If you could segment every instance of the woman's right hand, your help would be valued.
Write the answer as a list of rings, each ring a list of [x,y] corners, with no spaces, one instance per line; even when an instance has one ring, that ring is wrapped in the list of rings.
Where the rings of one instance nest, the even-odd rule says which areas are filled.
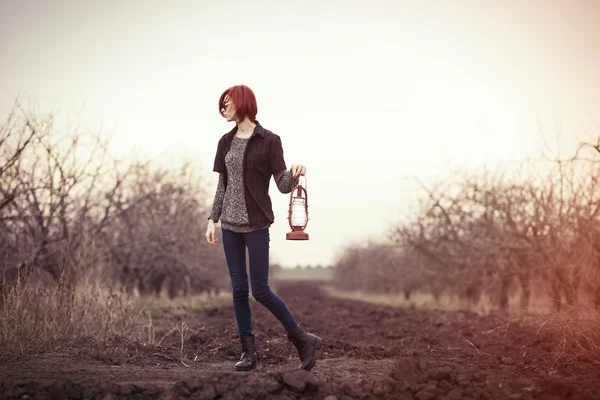
[[[206,234],[206,238],[208,243],[212,245],[216,245],[217,243],[216,235],[215,230],[215,224],[213,220],[211,220],[213,219],[209,220],[207,229]]]

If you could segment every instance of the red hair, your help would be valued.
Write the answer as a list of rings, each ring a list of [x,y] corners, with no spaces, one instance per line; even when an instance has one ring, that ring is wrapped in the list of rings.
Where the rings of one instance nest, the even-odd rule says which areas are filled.
[[[229,99],[234,102],[237,118],[241,121],[246,117],[254,123],[257,112],[257,105],[256,98],[252,90],[248,87],[244,85],[236,85],[225,90],[219,98],[219,112],[220,114],[225,97],[229,94]]]

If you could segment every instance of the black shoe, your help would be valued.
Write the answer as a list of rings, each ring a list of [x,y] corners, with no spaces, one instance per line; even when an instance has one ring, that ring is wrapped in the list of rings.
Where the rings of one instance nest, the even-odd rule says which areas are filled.
[[[242,345],[243,352],[239,361],[235,365],[235,370],[240,371],[248,371],[252,369],[256,366],[257,355],[256,354],[255,338],[254,335],[246,335],[240,337]]]
[[[318,351],[322,344],[322,339],[314,334],[304,332],[298,325],[292,333],[288,333],[288,338],[294,345],[297,349],[302,364],[299,368],[309,371],[314,367],[318,356]]]

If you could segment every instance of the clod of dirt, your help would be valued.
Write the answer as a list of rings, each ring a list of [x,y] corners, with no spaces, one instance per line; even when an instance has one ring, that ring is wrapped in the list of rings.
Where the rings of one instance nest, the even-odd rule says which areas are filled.
[[[353,382],[345,381],[339,386],[339,390],[343,393],[352,398],[359,398],[359,394],[361,393],[360,388],[357,387]]]
[[[463,400],[464,398],[462,394],[462,391],[458,388],[454,388],[447,394],[445,398],[448,400]]]
[[[420,390],[415,394],[415,398],[418,400],[432,400],[437,398],[439,393],[435,384],[436,383],[429,383],[429,384]]]
[[[560,381],[550,381],[544,389],[542,393],[545,397],[543,398],[552,399],[563,399],[570,398],[574,391],[572,386],[568,382]]]
[[[451,368],[446,366],[446,367],[437,368],[432,370],[428,373],[428,379],[436,381],[441,381],[443,380],[450,381],[452,372]]]
[[[501,361],[502,361],[503,364],[509,365],[513,365],[515,361],[514,360],[512,357],[503,357]]]
[[[422,372],[423,368],[419,361],[415,358],[402,358],[397,361],[394,365],[391,375],[392,378],[398,381],[407,383],[408,384],[418,382],[423,376]]]
[[[283,374],[283,379],[284,383],[293,390],[300,393],[304,391],[304,389],[311,385],[315,387],[317,386],[317,382],[315,378],[308,372],[304,370],[297,370]]]

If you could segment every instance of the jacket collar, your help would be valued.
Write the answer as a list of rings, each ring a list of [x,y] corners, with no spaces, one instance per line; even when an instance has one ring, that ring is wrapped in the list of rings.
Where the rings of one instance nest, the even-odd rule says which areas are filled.
[[[265,134],[265,132],[264,128],[260,124],[258,120],[254,120],[256,125],[252,134],[251,137],[256,136],[257,134],[264,138]],[[232,140],[238,129],[238,128],[237,124],[227,135],[227,137],[228,141]]]

